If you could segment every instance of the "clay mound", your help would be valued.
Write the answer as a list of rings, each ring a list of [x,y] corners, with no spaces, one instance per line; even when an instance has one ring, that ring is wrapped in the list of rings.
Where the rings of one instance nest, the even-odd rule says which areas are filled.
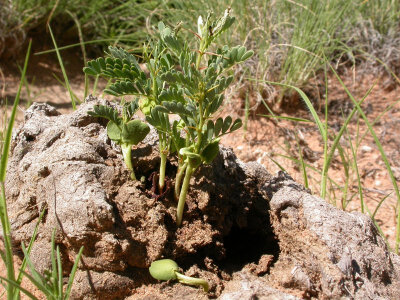
[[[389,252],[370,219],[363,215],[346,213],[331,206],[321,199],[313,196],[283,173],[273,177],[258,163],[244,164],[236,158],[232,150],[223,148],[213,164],[200,167],[192,179],[182,225],[179,229],[175,224],[176,203],[171,193],[161,199],[152,192],[152,173],[158,171],[159,159],[156,133],[152,131],[146,139],[132,151],[133,163],[137,177],[144,180],[133,182],[124,166],[120,149],[111,143],[106,134],[104,121],[87,115],[94,105],[106,101],[91,98],[70,115],[61,115],[53,108],[45,104],[35,104],[25,113],[25,122],[14,134],[6,184],[9,209],[15,245],[29,240],[42,208],[47,207],[32,254],[32,260],[41,271],[50,266],[50,239],[52,231],[56,227],[56,242],[61,248],[66,276],[80,247],[85,247],[73,290],[73,299],[164,299],[172,297],[179,299],[203,299],[219,297],[223,299],[271,299],[322,298],[393,299],[400,298],[400,258]],[[206,278],[211,284],[211,291],[207,296],[199,289],[172,283],[159,283],[150,277],[147,269],[153,260],[168,258],[176,260],[186,274]],[[172,156],[167,166],[167,176],[174,179],[177,165]]]

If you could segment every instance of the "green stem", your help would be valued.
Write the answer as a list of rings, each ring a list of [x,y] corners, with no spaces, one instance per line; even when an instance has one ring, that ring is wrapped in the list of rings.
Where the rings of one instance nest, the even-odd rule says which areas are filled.
[[[178,171],[176,175],[175,185],[174,196],[177,201],[179,200],[179,196],[181,188],[181,185],[182,179],[188,164],[186,161],[185,163],[180,165],[178,169]]]
[[[132,180],[136,180],[136,177],[133,169],[131,157],[131,145],[129,144],[121,144],[121,147],[123,155],[124,160],[127,167],[131,172],[131,178]]]
[[[194,168],[189,164],[188,163],[186,170],[184,179],[179,197],[179,199],[177,209],[177,224],[178,228],[181,225],[182,221],[183,212],[186,199],[186,197],[190,183],[191,176],[194,170]]]
[[[203,38],[200,42],[199,48],[199,52],[197,57],[196,60],[196,69],[198,70],[200,67],[201,60],[205,50],[204,43],[204,41]]]
[[[94,82],[92,94],[95,95],[96,93],[98,83],[99,79],[99,75],[98,74],[95,78],[95,82]]]
[[[189,285],[202,286],[204,291],[207,292],[208,292],[209,288],[208,282],[206,280],[199,278],[195,278],[187,276],[184,275],[177,272],[175,272],[177,278],[180,283]]]
[[[197,136],[196,151],[197,155],[199,153],[202,140],[202,129],[204,125],[203,109],[202,102],[203,99],[200,99],[199,102],[199,119],[200,117],[199,123],[197,129]]]
[[[165,152],[165,151],[160,149],[160,153],[161,161],[160,165],[159,182],[159,191],[160,193],[163,191],[165,183],[165,174],[166,170],[167,154],[163,152]]]
[[[196,62],[196,69],[199,69],[202,56],[203,55],[201,51],[197,57]]]
[[[5,263],[7,271],[7,279],[11,281],[15,281],[15,277],[13,261],[12,246],[11,232],[11,228],[8,216],[5,192],[5,186],[4,182],[0,182],[1,184],[0,210],[0,217],[1,223],[3,230],[4,241],[5,253]],[[15,291],[15,287],[8,283],[6,288],[7,294],[7,299],[13,299]]]

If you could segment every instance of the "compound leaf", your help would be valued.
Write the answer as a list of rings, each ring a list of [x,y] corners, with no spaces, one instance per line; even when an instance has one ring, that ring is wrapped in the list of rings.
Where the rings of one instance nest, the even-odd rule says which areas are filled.
[[[127,118],[126,119],[130,120],[137,111],[139,108],[139,101],[140,100],[136,99],[130,102],[125,104],[124,108],[124,112],[125,112]]]
[[[95,117],[100,117],[105,118],[117,124],[120,124],[121,120],[121,119],[118,115],[118,111],[109,106],[101,105],[96,105],[93,107],[93,111],[88,111],[88,114]]]
[[[151,125],[157,129],[162,131],[167,132],[170,130],[170,126],[168,112],[164,107],[160,106],[155,106],[155,107],[151,109],[150,114],[146,116],[146,121]]]
[[[191,112],[181,103],[179,102],[169,102],[166,101],[162,102],[162,104],[169,112],[173,114],[177,114],[181,116],[192,116]]]
[[[124,81],[120,80],[122,81],[117,81],[109,86],[109,88],[104,90],[105,93],[115,96],[130,95],[145,95],[148,93],[147,92],[141,84],[139,81],[133,82],[129,80]]]
[[[158,98],[160,102],[167,101],[181,102],[183,103],[185,102],[184,93],[182,88],[178,88],[170,87],[167,89],[162,91],[159,96]]]

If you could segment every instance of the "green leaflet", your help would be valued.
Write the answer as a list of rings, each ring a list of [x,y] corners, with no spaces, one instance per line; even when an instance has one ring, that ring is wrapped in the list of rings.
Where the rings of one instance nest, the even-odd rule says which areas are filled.
[[[93,107],[93,111],[88,111],[88,114],[95,117],[100,117],[105,118],[117,124],[119,124],[121,120],[119,117],[118,112],[111,107],[109,106],[100,105],[96,105]]]
[[[117,124],[112,121],[109,121],[107,125],[107,134],[110,139],[117,143],[121,143],[122,135],[122,131],[118,126]]]
[[[218,154],[219,152],[219,139],[217,139],[207,145],[204,149],[201,154],[201,157],[204,163],[209,164],[211,163]]]
[[[132,145],[136,145],[144,139],[150,131],[150,129],[148,125],[139,120],[132,120],[123,125],[123,127],[121,135],[121,139],[123,143],[132,144]]]

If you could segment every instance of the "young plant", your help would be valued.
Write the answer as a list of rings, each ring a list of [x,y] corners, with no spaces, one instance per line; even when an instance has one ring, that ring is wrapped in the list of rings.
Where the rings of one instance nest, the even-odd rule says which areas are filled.
[[[25,271],[21,271],[46,297],[46,299],[53,300],[68,300],[70,296],[71,291],[75,275],[83,250],[83,245],[80,249],[73,265],[65,291],[64,290],[64,284],[60,250],[58,246],[55,248],[55,231],[53,231],[51,243],[52,247],[51,252],[51,261],[52,265],[51,270],[45,270],[43,275],[36,271],[36,269],[29,257],[28,251],[22,244],[22,248],[29,268],[30,274],[26,273]],[[40,299],[36,297],[26,289],[20,287],[20,283],[8,279],[2,278],[4,280],[10,285],[14,286],[19,289],[30,298],[34,300]]]
[[[216,38],[229,28],[235,20],[227,9],[222,17],[215,19],[210,13],[204,21],[200,16],[198,20],[198,31],[195,35],[199,41],[197,50],[193,51],[188,42],[182,40],[178,36],[180,25],[172,29],[160,22],[158,26],[159,34],[159,39],[151,41],[143,49],[143,59],[146,63],[148,75],[141,69],[134,56],[121,49],[109,47],[109,57],[88,62],[88,67],[84,68],[85,73],[96,76],[100,75],[108,77],[114,82],[104,91],[115,96],[134,95],[140,97],[140,108],[145,115],[148,123],[155,127],[159,134],[159,144],[161,160],[159,182],[159,191],[163,192],[167,155],[176,151],[178,156],[178,168],[175,184],[175,196],[178,200],[177,217],[177,225],[181,224],[185,201],[189,186],[190,179],[194,171],[203,163],[211,163],[219,152],[219,142],[222,135],[229,133],[241,127],[242,121],[238,118],[234,122],[230,116],[213,121],[213,116],[222,105],[224,97],[223,93],[233,81],[233,77],[226,74],[233,66],[246,60],[253,55],[253,51],[248,51],[242,46],[217,48],[215,52],[209,52],[209,48]],[[169,114],[179,115],[180,120],[176,120],[171,124],[169,120]],[[203,65],[204,57],[208,57],[207,62]]]
[[[152,120],[155,114],[151,114],[152,110],[155,105],[160,104],[160,95],[164,87],[159,74],[170,70],[173,66],[170,55],[166,54],[162,43],[150,41],[149,44],[143,47],[143,58],[146,63],[146,67],[149,72],[149,74],[142,70],[135,57],[131,54],[120,48],[109,47],[108,57],[105,58],[101,57],[95,60],[88,62],[88,67],[84,67],[84,72],[89,75],[108,77],[113,83],[103,92],[115,96],[120,96],[133,95],[139,97],[139,104],[140,108],[145,115],[150,124],[154,124]],[[164,121],[155,127],[159,135],[159,147],[161,160],[159,178],[159,189],[161,193],[164,188],[165,176],[167,157],[169,153],[171,143],[168,132],[169,124],[168,114],[162,113],[156,116]],[[148,49],[152,49],[151,53]]]
[[[138,100],[124,104],[122,112],[122,116],[120,116],[117,110],[109,106],[95,105],[93,111],[88,112],[89,115],[97,117],[102,117],[108,119],[107,130],[108,137],[113,141],[121,146],[124,160],[127,167],[131,172],[131,178],[136,181],[136,178],[132,164],[131,155],[132,146],[136,145],[146,137],[150,130],[149,126],[140,120],[132,120],[133,116],[138,109]]]
[[[199,278],[195,278],[183,275],[184,274],[179,273],[179,267],[176,262],[170,259],[163,259],[152,262],[149,271],[152,277],[158,280],[162,280],[166,281],[171,280],[178,280],[180,283],[189,285],[202,286],[204,291],[208,293],[209,287],[208,283],[206,280]]]
[[[226,75],[227,71],[233,66],[246,60],[253,55],[253,51],[248,51],[242,46],[217,48],[215,52],[208,52],[208,48],[216,38],[233,24],[234,18],[230,16],[230,11],[226,10],[224,15],[218,19],[214,19],[210,13],[204,22],[201,15],[198,20],[198,32],[196,36],[199,40],[198,49],[194,52],[188,45],[177,38],[175,32],[160,22],[159,26],[160,36],[166,47],[179,63],[176,67],[161,75],[161,79],[168,84],[168,88],[163,91],[162,95],[164,100],[160,106],[154,108],[161,112],[179,115],[181,120],[173,123],[171,135],[174,147],[177,151],[179,164],[175,185],[175,196],[178,200],[177,215],[177,226],[181,224],[185,201],[191,177],[195,170],[203,163],[210,164],[219,152],[219,143],[221,136],[236,130],[242,126],[242,121],[237,118],[234,122],[230,116],[213,121],[213,116],[222,105],[224,97],[223,93],[233,80],[233,76]],[[208,58],[206,64],[202,65],[204,56]]]

